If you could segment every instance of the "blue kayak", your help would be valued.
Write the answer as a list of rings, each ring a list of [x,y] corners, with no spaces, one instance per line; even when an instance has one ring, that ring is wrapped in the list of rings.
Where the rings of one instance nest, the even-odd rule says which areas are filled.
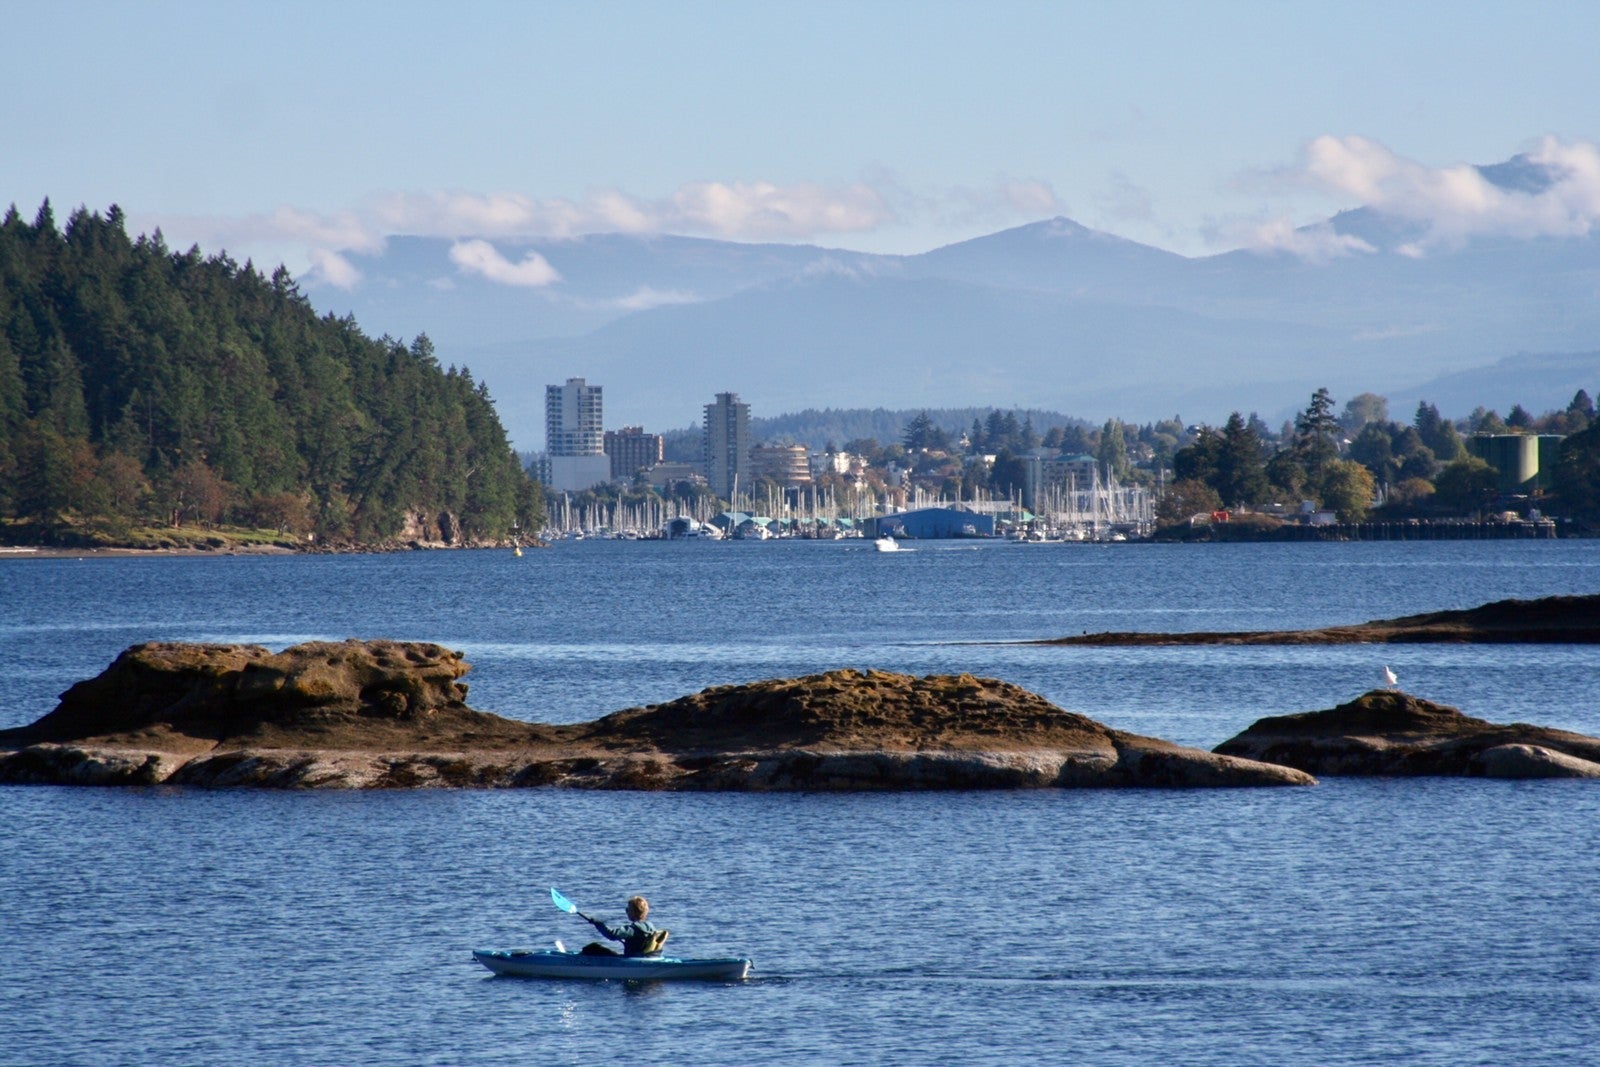
[[[705,958],[590,956],[576,952],[543,950],[473,950],[473,958],[498,975],[568,979],[657,980],[668,979],[729,980],[744,979],[753,963],[749,958]]]

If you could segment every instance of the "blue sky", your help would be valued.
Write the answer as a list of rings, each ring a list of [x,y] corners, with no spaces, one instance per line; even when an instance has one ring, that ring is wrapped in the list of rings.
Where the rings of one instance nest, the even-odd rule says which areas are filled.
[[[869,251],[913,252],[1053,215],[1190,255],[1285,239],[1293,227],[1369,201],[1483,228],[1482,191],[1463,187],[1462,164],[1498,162],[1525,150],[1560,159],[1576,176],[1558,204],[1512,205],[1522,227],[1582,227],[1600,215],[1598,5],[1587,3],[668,3],[82,3],[0,3],[9,44],[0,71],[0,197],[30,217],[46,195],[62,220],[72,207],[122,205],[137,232],[161,226],[170,242],[340,278],[343,252],[372,249],[393,233],[496,238],[618,230],[805,242]],[[538,264],[487,263],[487,269],[531,271],[512,284],[537,284]]]

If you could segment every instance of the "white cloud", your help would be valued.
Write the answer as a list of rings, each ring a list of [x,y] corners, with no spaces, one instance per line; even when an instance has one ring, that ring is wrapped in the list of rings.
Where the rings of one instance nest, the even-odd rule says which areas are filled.
[[[1284,252],[1312,262],[1320,262],[1360,253],[1372,253],[1377,251],[1371,244],[1356,236],[1339,234],[1329,225],[1296,227],[1286,219],[1277,219],[1254,225],[1235,232],[1235,240],[1245,247],[1258,252]]]
[[[562,198],[539,200],[519,194],[476,194],[457,192],[392,193],[373,200],[369,214],[383,233],[455,237],[568,237],[597,232],[696,234],[738,239],[807,239],[824,233],[867,232],[894,219],[885,200],[871,187],[861,183],[835,188],[808,183],[783,186],[768,182],[698,182],[685,184],[663,199],[650,200],[633,197],[616,190],[603,190],[582,203]]]
[[[560,280],[560,274],[538,252],[530,252],[518,263],[509,262],[488,240],[473,239],[454,243],[449,252],[449,258],[462,272],[479,275],[498,284],[521,287],[542,288]]]
[[[459,269],[511,285],[545,287],[561,280],[552,267],[536,257],[511,264],[486,242],[514,239],[566,239],[594,233],[676,234],[745,241],[813,241],[832,235],[870,233],[910,222],[1010,224],[1062,213],[1062,203],[1046,182],[1000,177],[989,187],[960,187],[916,198],[897,187],[891,175],[876,175],[870,180],[834,185],[761,181],[700,181],[686,183],[658,198],[637,197],[616,189],[601,189],[581,198],[538,198],[519,192],[398,191],[372,195],[351,209],[325,214],[287,205],[267,212],[229,218],[162,216],[142,220],[186,244],[191,240],[213,250],[230,249],[237,255],[257,251],[279,258],[293,252],[311,261],[325,284],[356,284],[361,278],[348,258],[334,263],[329,255],[380,254],[392,235],[444,238],[457,242],[451,254]]]
[[[325,283],[344,290],[353,289],[361,280],[362,276],[359,270],[343,256],[336,252],[325,249],[315,248],[308,253],[312,266],[307,279],[312,284]]]
[[[1425,235],[1399,251],[1418,256],[1438,246],[1452,246],[1476,235],[1500,235],[1524,238],[1588,234],[1600,221],[1600,147],[1586,142],[1567,143],[1548,136],[1519,160],[1543,168],[1551,181],[1542,189],[1503,188],[1490,182],[1475,167],[1463,164],[1435,168],[1400,156],[1376,141],[1360,137],[1321,136],[1307,145],[1297,179],[1337,198],[1351,199],[1384,214],[1426,225]]]
[[[697,303],[701,299],[693,293],[679,290],[662,291],[647,286],[643,286],[631,294],[612,302],[612,306],[631,311],[646,310],[657,307]]]

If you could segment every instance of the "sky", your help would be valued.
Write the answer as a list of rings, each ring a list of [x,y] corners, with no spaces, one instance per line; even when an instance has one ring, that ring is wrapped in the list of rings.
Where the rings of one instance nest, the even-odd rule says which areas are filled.
[[[1443,228],[1583,229],[1600,219],[1599,5],[1591,3],[1277,2],[704,2],[442,3],[0,0],[0,21],[10,41],[0,72],[0,198],[30,218],[47,196],[61,221],[73,208],[121,205],[135,234],[161,228],[169,246],[227,253],[339,285],[351,252],[373,252],[395,233],[455,237],[468,266],[512,284],[540,285],[540,261],[509,262],[476,240],[616,231],[810,243],[869,252],[912,253],[1055,215],[1186,255],[1305,241],[1295,228],[1366,203],[1397,205]],[[1466,169],[1526,152],[1564,163],[1573,181],[1540,202],[1496,202]],[[1305,254],[1342,254],[1352,249],[1316,242]]]

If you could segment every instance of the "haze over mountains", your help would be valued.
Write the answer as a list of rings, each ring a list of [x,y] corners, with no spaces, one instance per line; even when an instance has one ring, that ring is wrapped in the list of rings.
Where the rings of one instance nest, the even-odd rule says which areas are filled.
[[[354,313],[364,332],[406,337],[427,331],[443,362],[467,365],[495,396],[502,419],[519,448],[543,447],[543,387],[579,375],[604,386],[607,426],[638,422],[657,430],[690,425],[716,391],[737,391],[759,416],[813,408],[998,406],[1052,409],[1095,421],[1111,416],[1140,421],[1179,414],[1189,421],[1221,422],[1231,410],[1258,411],[1271,423],[1298,409],[1323,384],[1341,401],[1364,390],[1387,395],[1398,418],[1427,398],[1448,414],[1521,403],[1532,410],[1564,406],[1576,389],[1600,386],[1600,239],[1592,234],[1538,238],[1480,237],[1418,250],[1419,224],[1361,208],[1301,232],[1342,253],[1310,257],[1244,250],[1187,258],[1056,218],[910,256],[864,254],[809,246],[607,234],[567,239],[479,242],[396,236],[379,254],[347,257],[361,276],[349,290],[315,284],[308,295],[323,310]],[[1521,158],[1478,171],[1497,187],[1536,191],[1547,177]]]

